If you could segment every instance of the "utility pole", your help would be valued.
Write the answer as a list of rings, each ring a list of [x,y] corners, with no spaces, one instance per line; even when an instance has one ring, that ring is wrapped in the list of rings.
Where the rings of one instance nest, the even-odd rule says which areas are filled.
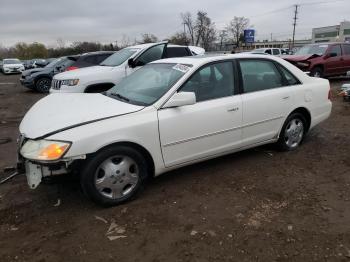
[[[295,38],[295,34],[296,24],[297,24],[296,22],[298,18],[297,17],[299,4],[298,6],[297,4],[293,7],[295,7],[294,14],[294,16],[293,21],[294,19],[293,28],[293,32],[292,43],[291,47],[293,50],[294,46]]]

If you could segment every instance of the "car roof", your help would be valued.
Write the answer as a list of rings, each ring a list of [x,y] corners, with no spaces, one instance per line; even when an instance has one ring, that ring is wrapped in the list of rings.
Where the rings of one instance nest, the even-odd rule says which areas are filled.
[[[227,59],[248,58],[264,58],[264,59],[268,58],[272,60],[276,60],[274,56],[269,56],[257,54],[251,54],[245,53],[247,54],[223,54],[201,55],[198,56],[180,57],[163,59],[152,62],[153,63],[163,63],[186,64],[190,64],[194,66],[199,66],[208,63]]]
[[[95,55],[102,54],[112,54],[116,52],[117,51],[95,51],[93,52],[89,52],[81,54],[81,56]]]

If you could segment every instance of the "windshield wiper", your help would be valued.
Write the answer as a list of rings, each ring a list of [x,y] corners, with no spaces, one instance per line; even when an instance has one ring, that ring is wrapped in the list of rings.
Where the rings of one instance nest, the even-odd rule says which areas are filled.
[[[110,93],[110,95],[118,97],[118,98],[127,102],[131,101],[130,100],[130,99],[126,97],[121,95],[118,93]]]

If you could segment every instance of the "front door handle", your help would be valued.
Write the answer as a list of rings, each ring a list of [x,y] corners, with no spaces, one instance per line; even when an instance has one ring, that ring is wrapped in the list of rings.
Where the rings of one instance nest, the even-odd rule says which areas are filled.
[[[230,112],[234,112],[239,110],[239,108],[237,107],[229,109],[226,111]]]
[[[286,100],[290,98],[290,96],[286,96],[281,99]]]

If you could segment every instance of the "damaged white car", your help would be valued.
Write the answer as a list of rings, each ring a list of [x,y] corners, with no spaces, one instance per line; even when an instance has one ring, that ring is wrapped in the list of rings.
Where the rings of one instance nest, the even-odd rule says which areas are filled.
[[[156,61],[143,67],[124,79],[111,89],[102,94],[53,94],[42,99],[31,108],[24,118],[20,126],[20,140],[19,159],[25,168],[29,186],[34,189],[38,186],[43,177],[69,173],[79,173],[83,191],[94,201],[103,205],[115,205],[130,199],[140,190],[147,177],[156,176],[173,169],[222,155],[268,143],[277,143],[283,150],[294,150],[299,146],[307,132],[330,115],[332,104],[329,98],[330,87],[328,80],[310,77],[289,63],[277,57],[246,54],[189,58],[174,58]]]

